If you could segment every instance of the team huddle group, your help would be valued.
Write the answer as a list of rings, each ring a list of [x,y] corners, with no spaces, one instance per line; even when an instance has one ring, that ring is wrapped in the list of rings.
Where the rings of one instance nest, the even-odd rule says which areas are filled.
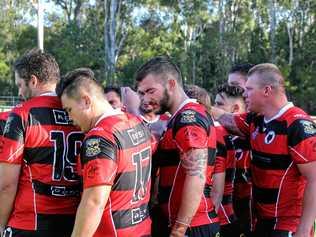
[[[58,64],[52,55],[33,48],[14,63],[15,82],[24,101],[8,112],[0,112],[0,237],[7,237],[164,237],[313,237],[313,225],[316,218],[316,125],[308,114],[288,101],[285,86],[285,79],[277,66],[268,63],[236,65],[228,72],[228,82],[217,87],[213,106],[206,90],[194,85],[183,85],[181,72],[169,57],[160,56],[150,59],[135,72],[135,89],[110,87],[103,88],[95,78],[93,71],[87,68],[77,68],[61,77]]]

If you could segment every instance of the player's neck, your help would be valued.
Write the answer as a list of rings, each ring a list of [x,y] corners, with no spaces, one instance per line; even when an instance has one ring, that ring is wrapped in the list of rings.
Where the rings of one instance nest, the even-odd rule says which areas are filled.
[[[35,90],[33,92],[33,97],[39,96],[44,94],[55,93],[55,91],[56,85],[54,84],[47,84],[43,85],[39,87]]]
[[[149,112],[151,113],[143,113],[142,116],[148,121],[152,121],[156,119],[158,115],[157,115],[153,112]]]
[[[173,96],[173,102],[169,111],[172,115],[177,112],[179,108],[184,101],[190,98],[185,94],[183,90],[181,91],[179,91],[178,94]]]
[[[265,119],[266,120],[270,120],[278,114],[281,110],[283,108],[288,105],[289,102],[288,101],[286,97],[287,96],[282,96],[277,100],[272,101],[274,102],[269,103],[265,106],[265,110],[263,114]]]
[[[91,127],[90,129],[96,126],[97,124],[102,118],[103,117],[114,114],[116,110],[112,108],[112,106],[107,103],[107,100],[106,103],[102,103],[102,101],[101,100],[97,100],[97,102],[93,107],[92,111],[90,112],[92,113],[90,127]]]

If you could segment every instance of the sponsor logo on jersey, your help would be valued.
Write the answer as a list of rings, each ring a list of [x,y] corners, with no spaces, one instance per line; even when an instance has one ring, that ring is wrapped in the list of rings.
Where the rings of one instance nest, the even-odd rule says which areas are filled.
[[[196,122],[196,112],[191,110],[188,110],[181,113],[181,115],[180,122],[183,123],[191,123]]]
[[[57,124],[67,125],[70,122],[69,117],[66,111],[60,110],[58,110],[54,109],[53,112],[56,125]]]
[[[88,168],[87,173],[87,177],[90,179],[94,179],[96,176],[99,170],[99,168],[97,166],[93,165],[89,165]]]
[[[101,152],[100,145],[100,139],[96,138],[91,138],[86,141],[86,145],[85,154],[87,157],[92,157],[97,155]]]
[[[300,122],[304,129],[304,132],[307,134],[316,134],[316,127],[315,123],[314,123],[310,121],[303,120],[301,121]]]
[[[273,141],[276,135],[274,131],[270,131],[266,134],[265,139],[265,144],[271,144]]]
[[[133,129],[129,129],[127,132],[131,140],[133,145],[137,145],[143,143],[146,139],[146,135],[144,131],[142,130]]]

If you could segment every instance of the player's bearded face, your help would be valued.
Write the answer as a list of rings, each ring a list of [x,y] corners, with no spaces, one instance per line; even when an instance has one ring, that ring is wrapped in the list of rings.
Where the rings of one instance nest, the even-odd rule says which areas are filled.
[[[23,94],[21,94],[21,96],[23,100],[27,100],[33,97],[32,95],[32,91],[28,85],[27,84],[24,90]]]
[[[15,84],[17,85],[18,89],[18,94],[20,98],[24,100],[28,100],[28,99],[32,98],[32,91],[30,87],[28,82],[22,78],[21,78],[17,72],[15,72]]]
[[[145,102],[142,100],[141,103],[140,108],[139,108],[142,113],[145,114],[150,113],[154,111],[154,107],[151,103]]]
[[[159,106],[155,112],[157,114],[163,114],[167,112],[168,110],[169,112],[171,102],[170,101],[170,96],[167,90],[167,88],[164,88],[163,96],[162,97],[158,102],[158,104]]]

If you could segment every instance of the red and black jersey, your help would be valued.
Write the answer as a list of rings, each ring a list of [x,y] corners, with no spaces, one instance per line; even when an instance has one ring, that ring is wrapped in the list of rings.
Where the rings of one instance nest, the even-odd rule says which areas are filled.
[[[150,195],[150,179],[152,150],[151,143],[151,135],[145,124],[137,117],[129,114],[120,112],[119,114],[109,115],[103,115],[94,128],[87,133],[82,147],[81,156],[81,163],[83,167],[83,179],[84,189],[99,185],[108,185],[112,186],[109,198],[107,203],[99,226],[94,235],[95,237],[132,236],[149,236],[151,232],[151,223],[148,206]]]
[[[234,183],[234,199],[236,199],[236,201],[240,199],[248,199],[249,201],[251,194],[251,180],[250,161],[251,163],[250,156],[250,144],[249,140],[246,139],[238,136],[234,136],[232,139],[233,144],[234,148],[234,155],[236,162],[236,171]]]
[[[216,154],[215,169],[215,173],[221,173],[225,172],[225,183],[223,196],[222,200],[221,205],[218,211],[218,215],[220,219],[220,224],[225,225],[231,223],[236,219],[233,208],[233,192],[234,182],[236,167],[236,162],[234,154],[234,149],[232,141],[232,137],[223,126],[216,122],[216,134],[217,146],[216,144],[217,149]]]
[[[159,145],[158,150],[155,155],[155,163],[159,166],[160,172],[158,194],[158,201],[164,216],[171,223],[175,222],[182,197],[182,190],[184,183],[185,175],[185,171],[181,164],[181,154],[195,148],[198,149],[207,148],[209,153],[208,158],[208,164],[206,172],[207,180],[205,184],[205,191],[201,198],[200,205],[189,226],[199,226],[219,221],[218,220],[213,204],[210,197],[211,178],[213,173],[214,168],[216,144],[216,137],[215,130],[212,119],[203,106],[199,104],[194,100],[187,99],[175,114],[170,118],[167,129],[162,138]]]
[[[80,200],[80,193],[81,185],[76,170],[76,161],[80,146],[83,138],[83,134],[70,124],[67,113],[62,108],[60,100],[55,96],[50,96],[46,95],[33,98],[15,107],[11,112],[6,123],[3,136],[3,148],[0,154],[0,162],[21,165],[21,171],[13,211],[9,219],[8,225],[15,228],[26,230],[46,230],[73,223],[77,207]]]
[[[259,219],[268,219],[274,223],[274,229],[279,230],[286,230],[295,232],[301,216],[302,212],[303,197],[306,181],[299,171],[297,164],[304,164],[316,160],[316,125],[305,112],[289,103],[271,120],[266,121],[263,116],[250,113],[237,116],[235,118],[236,123],[240,130],[247,134],[250,140],[252,155],[252,164],[253,198],[255,206]]]
[[[160,138],[162,134],[166,129],[168,121],[170,117],[166,114],[162,114],[164,115],[157,115],[157,117],[153,120],[147,120],[144,116],[140,116],[144,122],[148,127],[152,134],[156,136],[154,137]]]
[[[2,135],[4,130],[5,124],[10,112],[0,112],[0,136]]]

